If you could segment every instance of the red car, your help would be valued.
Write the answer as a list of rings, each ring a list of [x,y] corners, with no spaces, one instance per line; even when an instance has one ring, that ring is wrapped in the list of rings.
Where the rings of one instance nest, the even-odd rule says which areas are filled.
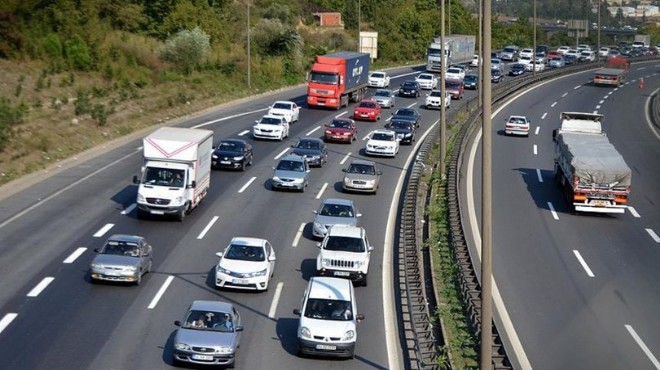
[[[362,99],[356,106],[354,112],[353,118],[357,120],[368,120],[375,121],[380,120],[381,116],[381,107],[376,100],[372,99]]]
[[[462,99],[464,91],[464,84],[462,80],[454,79],[446,79],[445,84],[446,92],[450,94],[452,99],[457,100]]]
[[[349,118],[335,118],[329,123],[325,125],[324,130],[324,141],[342,142],[346,142],[350,143],[357,139],[358,131],[357,126],[353,120]]]

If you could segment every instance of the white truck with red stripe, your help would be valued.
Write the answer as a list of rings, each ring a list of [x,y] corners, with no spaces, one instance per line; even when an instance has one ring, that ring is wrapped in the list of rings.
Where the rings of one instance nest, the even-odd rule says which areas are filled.
[[[571,209],[579,212],[624,213],[627,207],[631,186],[632,171],[618,152],[608,139],[607,135],[602,130],[601,121],[605,116],[598,114],[575,112],[562,112],[560,116],[561,120],[561,127],[553,132],[553,139],[555,143],[554,172],[555,178],[562,189]]]
[[[213,132],[209,130],[186,128],[162,127],[143,139],[143,147],[144,163],[141,176],[134,176],[133,182],[139,185],[137,195],[137,218],[143,218],[148,215],[173,215],[180,221],[205,198],[208,192],[210,181]]]

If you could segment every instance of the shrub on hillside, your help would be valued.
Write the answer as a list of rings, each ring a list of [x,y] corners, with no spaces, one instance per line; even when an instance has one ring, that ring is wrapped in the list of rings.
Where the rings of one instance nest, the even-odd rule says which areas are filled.
[[[160,57],[165,61],[173,63],[184,71],[188,73],[205,61],[210,49],[210,36],[197,27],[191,31],[186,30],[181,31],[166,41],[165,45],[159,50]]]

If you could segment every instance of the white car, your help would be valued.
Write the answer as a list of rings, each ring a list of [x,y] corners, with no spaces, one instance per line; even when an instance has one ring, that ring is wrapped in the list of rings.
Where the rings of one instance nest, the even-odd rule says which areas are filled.
[[[589,50],[586,50],[581,52],[578,58],[578,60],[586,62],[593,62],[595,59],[594,52]]]
[[[427,96],[425,102],[425,109],[441,109],[442,99],[442,91],[438,89],[431,91]],[[451,102],[451,95],[445,92],[444,101],[445,109],[449,109]]]
[[[502,60],[497,58],[492,58],[491,61],[491,69],[498,69],[503,72],[504,72],[504,64]]]
[[[371,133],[366,145],[365,152],[366,155],[374,155],[395,157],[399,150],[399,142],[396,137],[396,133],[391,130],[376,130]]]
[[[445,78],[448,79],[454,79],[463,80],[465,76],[465,72],[463,69],[455,67],[450,67],[446,70],[445,74]]]
[[[415,79],[415,81],[419,84],[421,89],[426,89],[431,90],[436,88],[438,84],[438,79],[433,74],[429,73],[420,73]]]
[[[274,272],[276,258],[274,250],[270,243],[265,239],[241,237],[234,237],[224,251],[215,253],[220,259],[216,267],[215,278],[215,285],[219,288],[229,288],[264,291],[268,289],[270,279]]]
[[[600,57],[607,57],[608,53],[609,53],[610,49],[609,47],[601,47],[598,52]]]
[[[470,64],[470,65],[474,67],[478,67],[483,61],[483,57],[482,59],[479,55],[474,55]]]
[[[379,71],[375,71],[370,74],[368,78],[368,85],[371,87],[388,87],[390,84],[390,78],[386,72]]]
[[[255,139],[270,139],[282,141],[285,138],[289,136],[289,124],[283,116],[265,115],[259,120],[255,121],[257,125],[254,125],[252,134]]]
[[[570,49],[570,47],[568,46],[560,46],[557,50],[560,54],[565,55]]]
[[[288,123],[292,123],[298,121],[300,112],[300,108],[295,102],[289,101],[276,101],[270,108],[267,114],[275,116],[283,116]]]
[[[532,64],[532,57],[530,56],[521,56],[518,61],[519,64],[521,64],[525,65],[526,69],[527,70],[531,70],[531,69],[527,67]]]
[[[529,136],[530,124],[531,123],[525,116],[521,116],[511,115],[505,122],[505,135],[518,135]]]
[[[361,227],[341,225],[334,225],[329,228],[322,242],[318,243],[319,252],[316,265],[317,275],[345,278],[349,279],[366,287],[371,252],[374,248],[369,244],[365,229]]]
[[[521,50],[519,54],[521,56],[519,57],[527,56],[531,58],[534,54],[534,50],[530,48],[525,48]]]
[[[544,61],[540,60],[535,60],[530,63],[525,65],[525,67],[527,71],[531,71],[540,72],[545,70],[545,65]]]
[[[575,49],[570,49],[563,55],[570,55],[574,56],[576,60],[579,56],[579,54],[577,50]]]

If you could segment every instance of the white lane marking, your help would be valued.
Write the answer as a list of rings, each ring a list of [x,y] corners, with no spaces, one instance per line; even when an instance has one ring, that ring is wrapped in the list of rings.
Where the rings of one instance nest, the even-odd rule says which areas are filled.
[[[123,210],[122,210],[120,214],[124,215],[129,214],[137,207],[136,203],[133,203]]]
[[[542,116],[541,118],[542,120],[545,119],[546,115],[547,117],[547,112],[545,112]]]
[[[114,224],[110,223],[104,226],[92,236],[95,237],[101,237],[106,233],[113,227],[114,227]]]
[[[0,321],[0,333],[2,333],[9,325],[18,315],[17,313],[7,313]]]
[[[211,228],[217,221],[219,218],[219,216],[214,216],[212,219],[197,237],[197,239],[203,239],[203,238]]]
[[[72,263],[83,253],[88,249],[84,247],[79,247],[70,255],[62,262],[66,264],[70,264]]]
[[[409,105],[408,104],[407,108],[411,108],[415,106],[417,103],[413,103]]]
[[[286,148],[276,156],[273,158],[276,160],[283,156],[285,154],[290,150],[290,148]]]
[[[324,183],[316,197],[316,199],[320,199],[326,189],[328,185],[327,181],[326,183]]]
[[[547,202],[549,208],[553,217],[555,220],[559,220],[558,214],[557,213],[554,208],[553,204],[551,202]]]
[[[557,105],[557,102],[553,102],[551,105],[551,107],[553,107]]]
[[[628,206],[627,208],[628,210],[634,217],[639,218],[641,217],[639,213],[631,206]]]
[[[660,369],[660,362],[653,354],[639,336],[631,325],[626,324],[625,327],[629,333],[633,338],[638,345],[646,355],[655,367],[656,369]]]
[[[279,282],[276,287],[272,303],[271,304],[268,315],[269,318],[274,319],[277,307],[279,301],[283,286],[283,282]]]
[[[645,67],[641,67],[637,68],[637,70],[644,70],[647,68]]]
[[[306,136],[308,136],[315,132],[316,131],[321,128],[321,126],[317,126],[317,127],[306,133]]]
[[[56,278],[52,277],[46,277],[30,291],[27,295],[27,297],[36,297]]]
[[[609,95],[607,95],[603,97],[603,101],[604,100],[608,99]]]
[[[245,130],[241,132],[237,135],[239,136],[243,136],[251,132],[249,131],[251,130]]]
[[[342,160],[341,160],[340,164],[343,165],[346,161],[347,159],[348,161],[348,157],[349,159],[352,153],[350,151],[349,154],[348,152]]]
[[[535,130],[535,135],[538,135],[540,130],[540,126],[537,126]]]
[[[154,309],[159,301],[162,297],[174,278],[174,276],[168,276],[166,280],[156,294],[150,303],[148,307],[148,309]]]
[[[367,134],[364,138],[363,136],[362,141],[364,141],[368,139],[371,133]]]
[[[572,251],[586,272],[589,277],[595,277],[595,276],[583,258],[579,252],[580,251],[574,250]]]
[[[660,238],[652,229],[648,228],[645,229],[645,230],[652,238],[656,243],[660,243]]]
[[[251,111],[240,113],[233,115],[206,122],[200,124],[195,126],[192,127],[194,128],[198,128],[210,125],[219,122],[251,114],[263,111],[266,111],[270,109],[270,107],[266,107],[266,108],[259,109]]]
[[[596,105],[596,109],[600,109],[601,107],[601,105]]]
[[[292,247],[297,247],[298,244],[303,233],[304,228],[306,223],[302,222],[297,232],[293,242],[292,245]]]
[[[604,102],[604,100],[600,100],[599,103],[599,104],[603,104]]]
[[[581,86],[582,85],[578,85],[574,87],[574,90],[576,90],[580,88]]]
[[[608,94],[608,96],[612,94],[613,92],[612,90],[611,92],[608,92],[607,96]]]
[[[238,193],[240,193],[244,192],[246,188],[250,186],[256,179],[256,177],[252,177],[244,186],[239,189]]]
[[[534,155],[537,155],[538,153],[537,145],[535,143],[533,146],[533,151]]]
[[[561,97],[563,98],[567,96],[568,94],[568,92],[565,92]]]
[[[392,121],[390,120],[394,117],[392,116],[391,116],[387,118],[386,121],[387,122]]]
[[[345,111],[335,116],[335,118],[338,118],[348,113],[349,112]]]
[[[538,180],[541,183],[543,183],[543,180],[540,169],[536,169]]]
[[[598,114],[598,110],[594,110],[593,113],[594,114]]]

